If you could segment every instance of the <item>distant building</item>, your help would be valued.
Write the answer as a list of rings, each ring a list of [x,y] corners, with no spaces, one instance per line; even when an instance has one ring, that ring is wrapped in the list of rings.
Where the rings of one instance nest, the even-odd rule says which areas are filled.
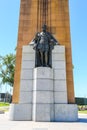
[[[87,105],[87,98],[85,97],[76,97],[75,99],[75,103],[78,105]]]
[[[0,102],[7,102],[11,103],[12,99],[12,95],[8,93],[0,93]]]

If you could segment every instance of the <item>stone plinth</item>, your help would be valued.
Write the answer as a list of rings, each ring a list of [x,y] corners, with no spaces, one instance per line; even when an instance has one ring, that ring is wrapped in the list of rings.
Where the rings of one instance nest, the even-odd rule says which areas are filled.
[[[35,68],[34,71],[34,79],[33,94],[33,120],[36,121],[51,121],[52,117],[53,119],[51,112],[53,111],[52,108],[54,102],[53,95],[53,69],[46,67],[37,67],[39,68]],[[54,114],[53,115],[54,117]]]
[[[23,121],[25,120],[28,121],[26,120],[31,121],[32,119],[32,104],[26,103],[20,103],[18,104],[11,104],[10,107],[10,120],[17,121]]]
[[[55,104],[55,122],[61,121],[68,122],[73,121],[77,121],[78,119],[78,109],[77,105],[73,104]]]
[[[56,121],[77,121],[78,117],[78,112],[77,105],[73,104],[68,104],[67,93],[66,66],[65,51],[65,47],[56,45],[54,48],[54,50],[52,52],[52,68],[46,67],[39,67],[35,68],[35,52],[33,49],[32,45],[27,45],[29,46],[24,46],[22,52],[22,62],[21,69],[20,88],[19,103],[17,104],[11,104],[10,109],[10,119],[13,120],[23,120],[47,122]]]
[[[47,103],[48,104],[44,103],[41,104],[42,103],[40,103],[38,104],[33,104],[33,119],[32,117],[33,121],[42,122],[49,122],[54,121],[54,108],[53,104]]]

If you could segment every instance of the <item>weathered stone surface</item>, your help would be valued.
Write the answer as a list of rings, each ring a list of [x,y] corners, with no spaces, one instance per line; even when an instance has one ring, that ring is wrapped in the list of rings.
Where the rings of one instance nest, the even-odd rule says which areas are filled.
[[[77,105],[73,104],[55,104],[55,121],[66,121],[64,122],[71,121],[77,121],[78,119],[78,110]]]
[[[35,61],[35,53],[31,53],[27,52],[29,53],[22,53],[22,61]],[[61,57],[62,57],[62,56],[61,55]]]
[[[55,47],[54,45],[54,48],[52,52],[53,53],[64,53],[65,55],[65,46],[60,46],[56,45]]]
[[[49,122],[53,120],[54,118],[54,116],[52,104],[34,104],[33,108],[34,106],[33,112],[34,110],[33,116],[33,120],[36,121],[45,122]]]
[[[60,53],[56,52],[58,53],[52,53],[52,61],[65,61],[65,53]]]
[[[23,61],[22,64],[22,69],[33,69],[35,66],[35,62],[33,61]]]
[[[23,48],[23,53],[31,53],[35,54],[35,50],[34,52],[33,47],[32,45],[28,46],[29,45],[24,45]]]
[[[65,80],[66,78],[66,70],[64,69],[65,70],[61,69],[54,69],[54,79],[61,80]]]
[[[60,104],[64,103],[67,103],[67,92],[65,91],[66,92],[61,91],[63,92],[59,91],[61,92],[54,92],[54,103],[62,103]]]
[[[26,92],[34,90],[33,89],[33,80],[21,80],[20,87],[20,91],[26,91]]]
[[[66,69],[66,66],[65,61],[53,61],[52,63],[52,67],[56,69]]]
[[[33,83],[34,87],[33,85],[33,90],[40,91],[38,90],[45,91],[47,90],[48,91],[53,91],[53,80],[47,79],[36,79],[33,81],[34,85]]]
[[[32,119],[32,104],[28,104],[24,103],[22,104],[18,103],[20,104],[11,104],[10,107],[10,120],[18,121],[16,120],[20,121],[19,120],[27,121],[27,120],[31,121]]]
[[[53,92],[51,91],[33,91],[33,103],[43,103],[41,104],[46,103],[53,103]]]
[[[22,92],[24,91],[20,91],[20,95],[19,100],[20,103],[32,103],[33,93],[34,92],[26,91]]]
[[[66,80],[54,80],[54,90],[55,92],[59,91],[63,92],[61,91],[67,91]]]
[[[33,69],[25,69],[21,70],[21,80],[26,80],[33,79]]]
[[[39,79],[37,78],[42,79],[53,79],[53,69],[52,69],[48,67],[37,67],[39,68],[35,68],[34,71],[34,79]]]

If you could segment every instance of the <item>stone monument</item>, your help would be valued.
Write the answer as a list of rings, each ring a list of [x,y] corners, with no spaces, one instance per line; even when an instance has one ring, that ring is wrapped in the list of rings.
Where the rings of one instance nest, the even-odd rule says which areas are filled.
[[[77,106],[75,103],[74,92],[72,63],[70,34],[69,21],[69,17],[68,0],[56,0],[21,0],[20,17],[19,26],[18,39],[16,59],[15,78],[13,96],[13,102],[10,107],[10,119],[13,120],[19,120],[40,121],[44,122],[47,121],[77,121],[78,117],[78,111]],[[47,26],[47,31],[46,29]]]

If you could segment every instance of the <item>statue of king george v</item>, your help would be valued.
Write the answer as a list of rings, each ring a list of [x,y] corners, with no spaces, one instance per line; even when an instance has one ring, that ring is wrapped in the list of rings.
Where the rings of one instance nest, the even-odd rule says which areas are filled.
[[[56,39],[55,39],[51,33],[47,32],[47,26],[44,24],[42,27],[42,32],[40,32],[36,33],[35,38],[33,40],[33,44],[34,42],[33,48],[35,51],[35,67],[51,67],[52,69],[52,50],[54,49],[54,45],[57,45],[58,43]]]

